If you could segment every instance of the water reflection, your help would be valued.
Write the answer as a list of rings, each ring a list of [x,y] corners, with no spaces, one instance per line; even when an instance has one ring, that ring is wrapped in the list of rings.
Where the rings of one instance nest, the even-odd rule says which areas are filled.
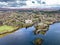
[[[46,33],[45,35],[40,34],[38,35],[34,35],[33,31],[35,30],[34,26],[27,28],[28,29],[24,28],[20,29],[17,31],[2,38],[0,38],[0,45],[35,45],[31,42],[36,38],[42,38],[44,40],[42,45],[60,45],[60,23],[56,23],[52,25],[50,25],[49,29]]]
[[[27,29],[24,28],[20,29],[14,33],[11,34],[2,38],[0,38],[0,45],[34,45],[30,42],[34,39],[34,34],[32,32],[33,29],[36,29],[33,27],[31,27]]]
[[[52,25],[51,25],[48,32],[46,33],[44,43],[43,41],[43,45],[60,45],[60,34],[59,36],[60,33],[58,33],[56,32],[60,32],[60,28],[59,30],[60,26],[60,23],[56,23]]]

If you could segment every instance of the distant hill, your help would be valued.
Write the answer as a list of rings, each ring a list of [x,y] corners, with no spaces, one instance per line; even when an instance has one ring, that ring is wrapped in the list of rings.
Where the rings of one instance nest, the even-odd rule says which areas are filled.
[[[50,8],[0,8],[0,11],[22,11],[20,12],[24,11],[22,12],[34,11],[32,10],[39,11],[49,12],[53,11],[54,12],[58,11],[56,12],[60,12],[60,7],[52,7]]]

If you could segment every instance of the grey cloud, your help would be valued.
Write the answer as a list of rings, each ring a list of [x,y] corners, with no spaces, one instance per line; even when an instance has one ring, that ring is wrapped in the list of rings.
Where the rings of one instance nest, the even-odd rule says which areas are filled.
[[[0,0],[0,2],[4,2],[11,1],[9,2],[15,1],[17,0]],[[18,0],[21,1],[28,1],[26,0]]]
[[[14,0],[0,0],[2,2],[12,1],[16,1]]]
[[[25,0],[18,0],[19,1],[18,3],[17,0],[5,0],[0,0],[0,7],[6,7],[4,6],[13,7],[19,7],[27,4],[24,2],[20,2],[21,1],[27,1]],[[6,5],[5,6],[5,4],[6,4]]]

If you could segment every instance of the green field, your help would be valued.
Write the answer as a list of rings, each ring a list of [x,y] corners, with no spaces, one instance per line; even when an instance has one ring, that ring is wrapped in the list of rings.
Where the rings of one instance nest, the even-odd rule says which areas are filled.
[[[4,26],[0,26],[0,33],[12,31],[16,28],[12,26],[2,25]]]

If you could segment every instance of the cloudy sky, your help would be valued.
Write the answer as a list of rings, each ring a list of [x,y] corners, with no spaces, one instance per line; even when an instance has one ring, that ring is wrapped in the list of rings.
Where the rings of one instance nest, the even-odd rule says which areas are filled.
[[[60,3],[60,0],[0,0],[0,7],[29,7],[38,6],[42,4],[43,5],[56,5],[57,6],[58,5],[59,7]]]

